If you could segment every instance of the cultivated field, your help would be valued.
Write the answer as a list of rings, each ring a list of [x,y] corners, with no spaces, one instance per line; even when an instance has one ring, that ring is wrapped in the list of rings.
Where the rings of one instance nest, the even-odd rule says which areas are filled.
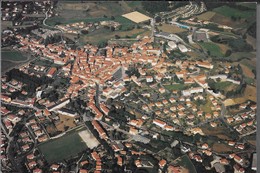
[[[83,131],[82,131],[78,133],[81,138],[86,144],[90,149],[92,149],[99,145],[99,142],[97,140],[89,130],[85,130]]]
[[[220,121],[216,122],[219,124],[217,128],[214,128],[209,125],[206,125],[202,127],[201,128],[203,132],[206,136],[208,135],[212,136],[216,136],[221,139],[226,140],[232,140],[230,136],[229,137],[227,131],[229,130],[226,127],[222,126],[222,127],[220,126],[221,122]]]
[[[44,156],[48,163],[59,162],[65,159],[66,159],[77,156],[78,153],[85,150],[87,147],[86,143],[85,143],[79,135],[77,130],[73,130],[75,131],[72,131],[59,138],[50,140],[45,143],[40,144],[38,147],[41,152]]]
[[[175,25],[172,25],[163,23],[162,26],[158,26],[158,29],[164,32],[173,33],[173,34],[177,33],[181,33],[182,32],[187,31],[187,29],[180,28]]]
[[[212,149],[214,151],[220,153],[225,152],[229,152],[233,150],[233,147],[230,146],[226,144],[218,143],[214,143]]]
[[[223,15],[227,17],[231,17],[232,16],[236,17],[247,18],[253,15],[254,15],[255,12],[252,10],[243,10],[243,11],[238,9],[229,7],[229,6],[224,5],[224,6],[219,7],[214,9],[213,11]]]

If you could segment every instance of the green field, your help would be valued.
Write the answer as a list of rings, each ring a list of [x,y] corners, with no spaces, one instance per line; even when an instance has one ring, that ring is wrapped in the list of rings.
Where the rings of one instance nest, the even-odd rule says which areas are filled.
[[[39,149],[44,156],[48,163],[58,162],[68,158],[77,156],[78,153],[86,149],[88,147],[87,146],[84,141],[83,142],[80,136],[79,136],[77,131],[72,132],[74,133],[70,133],[63,136],[59,138],[55,139],[53,139],[45,143],[39,145]]]
[[[242,3],[244,2],[240,3],[237,3],[241,6],[247,7],[251,9],[256,9],[257,2],[256,4],[256,2]]]
[[[238,9],[232,8],[228,6],[225,5],[214,9],[213,11],[225,16],[228,17],[234,16],[235,17],[247,18],[255,14],[255,11],[251,10],[249,10],[243,11]]]
[[[25,61],[27,58],[23,56],[20,52],[11,50],[2,50],[1,54],[2,60],[11,61]]]
[[[177,162],[178,166],[179,164],[180,166],[185,168],[189,170],[188,172],[191,173],[197,173],[197,172],[193,164],[187,155],[183,155],[183,156],[175,160],[174,162]]]
[[[109,18],[100,17],[96,18],[90,18],[74,19],[67,19],[60,17],[51,17],[53,18],[49,18],[46,20],[46,24],[52,26],[59,24],[67,24],[79,22],[94,22],[105,21],[112,20]]]
[[[217,89],[224,89],[232,85],[233,85],[233,83],[228,81],[223,81],[225,82],[216,82],[214,85],[216,90]]]
[[[223,55],[220,48],[217,44],[209,42],[202,42],[204,43],[199,43],[202,47],[210,52],[210,56],[216,56],[218,57],[221,56],[219,57],[223,56]]]
[[[171,91],[174,90],[183,90],[187,87],[183,84],[174,84],[172,85],[165,85],[164,87],[169,90]]]

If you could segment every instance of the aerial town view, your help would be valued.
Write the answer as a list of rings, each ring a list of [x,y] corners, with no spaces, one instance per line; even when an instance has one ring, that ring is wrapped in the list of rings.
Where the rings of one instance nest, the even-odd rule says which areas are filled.
[[[1,172],[6,173],[255,173],[257,169],[256,136],[256,93],[256,3],[235,2],[231,3],[223,2],[213,3],[209,1],[99,1],[1,1]]]

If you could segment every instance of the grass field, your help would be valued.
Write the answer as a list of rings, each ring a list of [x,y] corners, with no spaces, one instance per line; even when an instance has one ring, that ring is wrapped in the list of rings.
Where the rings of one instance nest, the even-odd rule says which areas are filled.
[[[213,106],[213,105],[208,96],[207,95],[206,102],[207,100],[206,104],[202,105],[200,105],[200,107],[202,110],[203,111],[206,113],[211,113],[212,111],[211,107]]]
[[[39,144],[39,149],[44,156],[48,163],[58,162],[68,158],[77,156],[78,153],[86,149],[88,147],[78,134],[78,132],[76,131],[74,131],[61,137],[56,139],[53,139],[47,142],[40,145]]]
[[[46,24],[52,26],[59,24],[67,24],[79,22],[96,22],[103,21],[112,20],[109,18],[100,17],[94,18],[87,18],[71,19],[66,19],[62,17],[51,17],[53,18],[49,18],[46,20]]]
[[[191,173],[197,173],[197,172],[194,165],[193,164],[187,155],[182,155],[184,156],[177,158],[179,159],[174,160],[174,164],[175,163],[181,166],[182,167],[186,168],[187,170],[188,168],[188,172]]]
[[[174,90],[183,90],[187,87],[183,84],[174,84],[172,85],[165,85],[164,87],[169,90],[171,91]]]
[[[164,32],[173,33],[173,34],[183,32],[188,30],[186,29],[180,28],[175,25],[165,24],[165,23],[161,25],[163,26],[158,26],[158,29]]]
[[[2,60],[11,61],[25,61],[27,58],[23,56],[20,52],[11,50],[2,50],[1,55]]]
[[[229,7],[229,6],[224,5],[224,6],[219,7],[214,9],[213,11],[225,16],[228,17],[234,16],[235,17],[247,18],[255,14],[256,13],[252,10],[244,10],[244,11]]]
[[[202,42],[204,43],[199,43],[202,47],[210,52],[210,56],[215,56],[219,57],[223,56],[223,54],[220,48],[217,44],[209,42]]]
[[[94,31],[94,32],[87,35],[81,36],[80,41],[81,43],[85,43],[88,42],[93,44],[97,44],[102,41],[106,41],[110,39],[114,39],[116,34],[122,38],[126,38],[124,37],[129,36],[131,38],[136,38],[137,35],[147,35],[151,32],[144,29],[134,29],[130,31],[116,31],[112,32],[106,29],[101,29]]]
[[[207,12],[201,14],[196,17],[200,20],[206,20],[207,21],[211,19],[216,13],[211,11],[207,11]]]
[[[224,82],[217,82],[213,85],[215,85],[215,89],[221,90],[224,89],[225,90],[231,86],[234,85],[232,82],[226,81],[222,81]]]
[[[246,2],[237,3],[241,6],[244,6],[252,9],[256,9],[256,5],[258,5],[254,2],[248,2],[244,3]]]

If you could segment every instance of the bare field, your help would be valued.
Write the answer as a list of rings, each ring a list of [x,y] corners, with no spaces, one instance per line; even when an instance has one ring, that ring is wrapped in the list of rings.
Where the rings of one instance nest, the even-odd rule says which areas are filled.
[[[99,142],[97,140],[89,130],[85,130],[83,131],[82,131],[78,133],[81,138],[86,144],[90,149],[92,149],[99,145]]]
[[[60,119],[60,123],[56,125],[56,127],[58,131],[62,131],[63,132],[67,130],[65,128],[67,127],[72,128],[76,126],[75,122],[74,124],[74,119],[75,118],[71,117],[65,115],[59,114]]]

